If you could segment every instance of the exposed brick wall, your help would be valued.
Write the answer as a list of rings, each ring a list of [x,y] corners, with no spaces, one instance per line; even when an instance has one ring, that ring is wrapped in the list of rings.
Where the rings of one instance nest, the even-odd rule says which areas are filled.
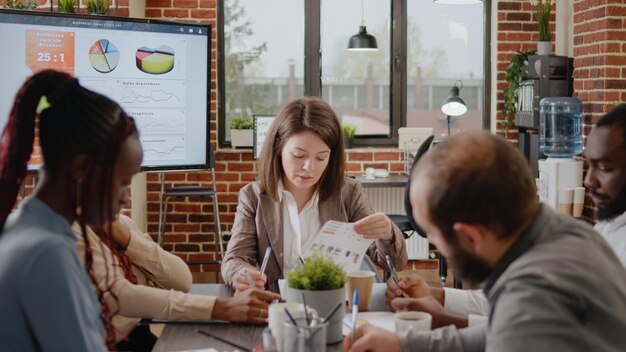
[[[574,2],[574,94],[583,101],[583,134],[587,136],[599,118],[611,109],[615,101],[626,101],[626,5],[624,1],[612,0],[582,0]],[[591,200],[587,196],[584,216],[589,219],[594,219],[594,210]]]
[[[507,0],[494,2],[492,6],[497,6],[497,72],[496,76],[497,82],[497,121],[502,121],[506,118],[501,114],[504,104],[503,90],[508,86],[504,79],[505,75],[505,70],[509,66],[511,57],[518,51],[525,51],[531,49],[536,49],[536,43],[538,40],[538,28],[533,10],[530,1],[526,0]],[[505,136],[505,130],[498,122],[498,134],[502,135],[511,140],[517,141],[517,135],[515,129],[509,129]],[[554,9],[553,7],[551,28],[554,34]]]

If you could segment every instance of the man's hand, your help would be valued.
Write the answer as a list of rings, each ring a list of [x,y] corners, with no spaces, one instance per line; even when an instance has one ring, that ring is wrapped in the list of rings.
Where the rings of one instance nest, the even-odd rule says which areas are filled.
[[[235,296],[227,298],[217,297],[214,306],[212,316],[213,319],[224,320],[235,322],[242,322],[256,324],[265,324],[268,316],[268,307],[272,301],[280,299],[280,295],[272,292],[254,289],[250,289]]]
[[[375,352],[379,351],[384,352],[401,352],[403,349],[398,336],[381,328],[379,328],[370,324],[366,324],[357,327],[355,334],[356,336],[356,340],[352,342],[352,331],[344,338],[343,346],[343,350],[353,352],[370,351]]]
[[[430,296],[430,289],[427,283],[417,274],[410,274],[406,272],[398,273],[400,278],[399,285],[396,284],[392,277],[387,282],[387,288],[385,294],[385,303],[394,311],[395,311],[391,305],[391,301],[396,298],[401,297],[403,290],[410,298],[418,298]]]
[[[266,275],[262,274],[257,270],[250,267],[247,268],[249,274],[255,285],[254,289],[255,288],[263,290],[267,281]],[[235,296],[249,289],[250,287],[249,283],[243,272],[245,269],[241,269],[237,275],[234,284],[236,291]]]
[[[447,313],[442,305],[432,296],[426,296],[428,297],[416,298],[397,298],[392,300],[391,305],[392,310],[397,311],[407,310],[414,311],[420,311],[429,313],[432,317],[432,330],[443,326],[454,325],[460,328],[467,327],[468,321],[467,317]]]

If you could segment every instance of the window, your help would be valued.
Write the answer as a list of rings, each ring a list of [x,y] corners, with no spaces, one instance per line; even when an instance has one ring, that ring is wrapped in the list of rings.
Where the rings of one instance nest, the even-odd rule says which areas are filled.
[[[450,131],[487,128],[489,123],[488,50],[490,1],[472,5],[440,5],[431,1],[387,0],[367,0],[363,2],[363,16],[368,32],[377,38],[379,50],[375,52],[348,52],[348,38],[357,33],[361,17],[361,0],[330,1],[316,0],[270,0],[261,2],[254,0],[219,0],[218,23],[225,23],[219,34],[220,50],[218,66],[224,74],[219,77],[220,102],[218,106],[220,146],[229,146],[228,121],[232,116],[276,113],[289,100],[304,95],[318,95],[330,103],[342,121],[354,124],[358,127],[355,145],[397,145],[397,129],[402,126],[417,127],[433,127],[437,137],[447,135],[446,118],[439,108],[458,79],[464,84],[460,94],[468,106],[468,113],[452,119]]]

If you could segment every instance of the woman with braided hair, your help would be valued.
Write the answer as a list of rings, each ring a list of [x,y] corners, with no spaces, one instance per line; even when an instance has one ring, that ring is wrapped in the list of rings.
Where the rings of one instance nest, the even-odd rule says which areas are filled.
[[[0,351],[60,350],[65,351],[104,351],[106,347],[113,348],[114,338],[111,316],[100,289],[94,296],[91,250],[85,252],[85,267],[81,265],[76,253],[76,239],[70,225],[76,220],[84,230],[88,225],[99,227],[111,221],[128,198],[128,189],[132,176],[139,170],[142,158],[142,150],[134,122],[114,101],[80,86],[77,80],[64,73],[47,70],[30,77],[18,92],[0,143],[0,313]],[[26,174],[28,160],[32,151],[37,117],[39,128],[39,136],[44,163],[41,173],[41,180],[32,195],[21,203],[17,211],[9,216]],[[41,101],[47,101],[47,107],[41,110]]]

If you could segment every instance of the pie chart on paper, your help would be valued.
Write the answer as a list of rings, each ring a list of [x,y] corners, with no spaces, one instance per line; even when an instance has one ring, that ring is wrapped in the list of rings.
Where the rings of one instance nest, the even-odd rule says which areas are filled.
[[[163,74],[172,70],[174,65],[175,56],[174,49],[164,45],[155,49],[143,46],[136,50],[136,56],[135,54],[137,68],[143,72],[151,74]]]
[[[114,70],[118,65],[120,57],[120,53],[115,45],[107,39],[101,39],[92,44],[89,51],[89,60],[93,68],[100,73],[108,73]]]

